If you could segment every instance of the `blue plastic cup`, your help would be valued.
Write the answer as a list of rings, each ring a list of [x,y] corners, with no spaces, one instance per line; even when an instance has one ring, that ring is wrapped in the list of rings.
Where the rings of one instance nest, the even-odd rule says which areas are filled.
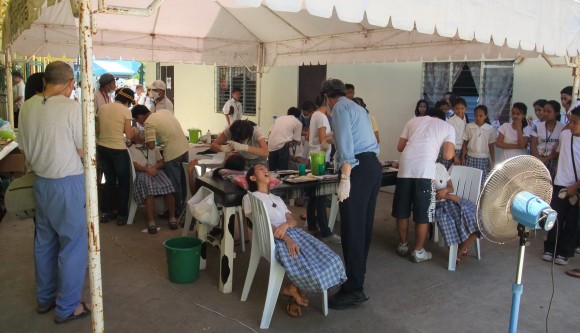
[[[306,164],[302,163],[299,163],[298,166],[299,175],[302,176],[306,175]]]

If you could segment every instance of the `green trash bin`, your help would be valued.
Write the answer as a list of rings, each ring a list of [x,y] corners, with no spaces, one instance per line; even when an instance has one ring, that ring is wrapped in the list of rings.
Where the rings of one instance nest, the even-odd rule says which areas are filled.
[[[163,244],[166,250],[167,260],[168,266],[169,280],[174,283],[189,283],[197,280],[199,275],[200,257],[202,242],[200,239],[189,237],[176,237],[165,240]]]

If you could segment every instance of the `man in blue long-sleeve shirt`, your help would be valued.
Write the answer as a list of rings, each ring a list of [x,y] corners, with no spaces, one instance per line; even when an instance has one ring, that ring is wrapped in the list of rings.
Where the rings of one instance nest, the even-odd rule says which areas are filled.
[[[337,191],[341,218],[341,228],[342,246],[347,276],[347,280],[342,286],[339,292],[329,300],[329,306],[334,309],[343,309],[350,306],[362,304],[368,299],[364,293],[364,282],[368,252],[370,247],[377,195],[380,187],[381,175],[381,166],[377,156],[379,152],[379,147],[373,132],[370,118],[365,109],[345,97],[345,86],[342,81],[335,79],[328,79],[321,84],[321,93],[325,99],[326,103],[332,110],[331,126],[334,133],[334,143],[336,147],[336,167],[340,172],[340,183]]]

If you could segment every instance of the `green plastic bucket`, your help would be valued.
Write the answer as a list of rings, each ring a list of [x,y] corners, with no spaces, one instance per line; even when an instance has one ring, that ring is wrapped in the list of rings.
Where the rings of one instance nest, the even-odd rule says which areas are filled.
[[[163,244],[166,250],[167,260],[168,266],[169,280],[174,283],[189,283],[197,280],[199,275],[200,257],[202,242],[200,239],[189,237],[176,237],[165,240]]]
[[[311,171],[313,175],[320,175],[322,170],[322,174],[326,173],[325,172],[326,154],[326,152],[322,151],[321,151],[311,151],[310,153],[311,165]]]
[[[191,143],[198,143],[200,138],[202,134],[200,129],[190,128],[192,129],[188,129],[189,133],[189,139]]]

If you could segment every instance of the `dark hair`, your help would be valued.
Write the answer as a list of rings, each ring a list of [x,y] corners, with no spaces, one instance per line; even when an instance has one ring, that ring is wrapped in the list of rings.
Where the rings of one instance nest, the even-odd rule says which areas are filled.
[[[28,78],[25,85],[25,100],[29,99],[38,93],[40,93],[44,91],[44,72],[39,72],[31,75]]]
[[[246,179],[248,186],[248,190],[251,192],[257,191],[258,190],[258,186],[257,182],[251,179],[251,175],[252,177],[255,173],[255,167],[260,164],[257,164],[249,168],[246,174]]]
[[[22,79],[23,79],[23,78],[22,74],[18,71],[13,71],[12,73],[12,77],[18,77]]]
[[[571,86],[567,86],[563,88],[560,92],[560,94],[566,94],[572,96],[573,94],[573,87]]]
[[[550,105],[553,109],[556,114],[556,120],[559,121],[561,120],[561,115],[560,113],[561,107],[559,102],[555,100],[549,100],[551,101],[546,101],[545,105]]]
[[[429,106],[428,102],[424,99],[420,99],[417,103],[415,109],[415,116],[420,116],[419,109],[420,104],[425,103],[427,111],[429,110]],[[438,101],[437,103],[439,103]],[[437,106],[436,108],[438,108]]]
[[[576,116],[580,116],[580,105],[577,105],[577,106],[573,108],[570,110],[570,114]]]
[[[322,93],[316,97],[314,103],[316,107],[315,111],[317,109],[324,104],[325,97],[323,93]]]
[[[429,110],[428,108],[426,115],[430,117],[433,117],[438,118],[444,121],[446,120],[446,115],[443,111],[438,108],[430,108]]]
[[[115,101],[118,101],[124,104],[132,104],[134,100],[134,93],[132,89],[128,88],[120,88],[115,91]]]
[[[516,102],[512,104],[512,109],[515,108],[519,110],[526,116],[527,114],[527,107],[524,103],[520,102]],[[526,117],[524,117],[524,118],[522,122],[522,128],[524,128],[528,126],[529,125],[527,121]]]
[[[491,125],[491,124],[488,117],[488,110],[487,106],[483,105],[479,105],[474,108],[474,115],[477,110],[482,110],[486,116],[484,122]]]
[[[242,88],[238,86],[234,86],[232,89],[232,94],[236,92],[240,92],[240,93],[242,92]]]
[[[314,112],[317,108],[316,104],[313,102],[309,100],[306,101],[301,104],[301,108],[303,111]]]
[[[446,105],[446,106],[448,109],[450,105],[448,101],[443,99],[438,101],[435,104],[434,108],[439,109],[442,105]]]
[[[212,174],[212,178],[220,178],[221,176],[220,171],[224,169],[240,171],[244,170],[246,162],[244,157],[242,155],[238,154],[232,154],[225,159],[223,167],[214,169]]]
[[[324,80],[321,84],[321,86],[320,91],[321,95],[326,95],[331,98],[333,98],[341,96],[345,96],[345,86],[343,82],[341,81],[342,80],[329,78],[329,79]]]
[[[301,112],[298,108],[294,107],[290,107],[287,112],[287,115],[291,115],[297,118],[300,118]]]
[[[249,120],[236,120],[230,125],[229,129],[231,137],[231,140],[235,141],[240,143],[251,138],[254,132],[255,123]]]
[[[355,88],[353,84],[347,83],[345,85],[345,90],[350,89],[355,90]]]
[[[136,119],[138,116],[143,115],[150,113],[150,110],[144,105],[135,105],[131,110],[132,113],[132,117]]]
[[[539,99],[537,100],[533,103],[534,108],[536,106],[544,107],[546,104],[547,100],[545,99]]]
[[[360,106],[366,109],[366,104],[365,104],[363,99],[359,97],[355,97],[351,100]],[[367,111],[368,113],[368,110]]]

